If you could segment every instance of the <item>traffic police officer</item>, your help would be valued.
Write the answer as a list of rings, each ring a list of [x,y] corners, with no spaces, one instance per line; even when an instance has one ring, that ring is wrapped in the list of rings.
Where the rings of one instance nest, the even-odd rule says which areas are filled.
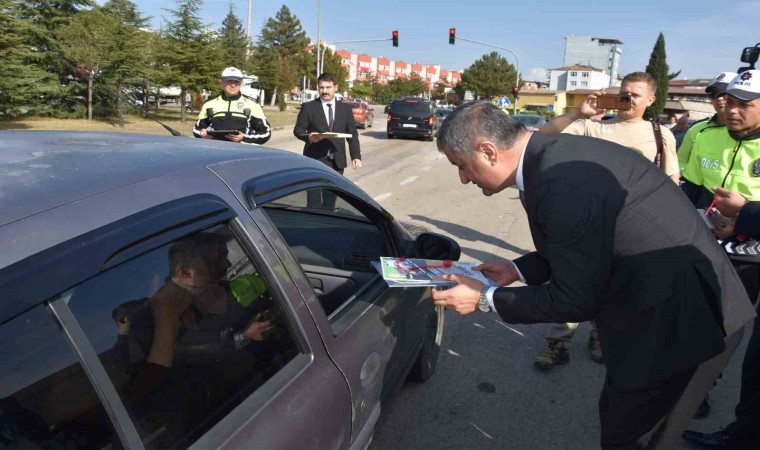
[[[271,128],[260,105],[252,98],[244,95],[240,92],[243,76],[242,72],[234,67],[227,67],[222,73],[221,77],[222,93],[206,101],[202,107],[193,131],[195,137],[223,140],[253,144],[263,144],[271,138]]]
[[[705,90],[716,112],[712,117],[697,122],[692,125],[686,133],[678,150],[678,161],[682,175],[688,167],[688,162],[694,142],[701,131],[715,127],[725,127],[724,115],[725,99],[724,93],[729,83],[738,75],[733,72],[722,72],[715,77],[707,86]]]
[[[683,190],[698,208],[707,208],[713,201],[724,223],[714,223],[716,237],[732,244],[727,249],[751,299],[755,301],[760,290],[760,259],[757,242],[760,237],[760,70],[748,70],[735,77],[727,87],[725,111],[726,126],[703,130],[696,139],[684,178]],[[756,318],[743,363],[740,401],[735,410],[736,419],[723,430],[711,433],[685,431],[683,438],[704,448],[755,449],[760,441],[760,318]],[[739,262],[740,257],[746,261],[754,258],[754,262]]]

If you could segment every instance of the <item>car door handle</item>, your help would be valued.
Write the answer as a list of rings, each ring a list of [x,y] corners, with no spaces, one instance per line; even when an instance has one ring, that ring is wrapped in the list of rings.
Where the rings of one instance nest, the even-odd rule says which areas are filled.
[[[310,285],[318,295],[324,294],[323,289],[323,284],[321,279],[309,277],[308,280]]]
[[[362,365],[360,373],[360,381],[363,388],[364,388],[373,381],[381,366],[381,359],[379,353],[374,352],[367,357]]]

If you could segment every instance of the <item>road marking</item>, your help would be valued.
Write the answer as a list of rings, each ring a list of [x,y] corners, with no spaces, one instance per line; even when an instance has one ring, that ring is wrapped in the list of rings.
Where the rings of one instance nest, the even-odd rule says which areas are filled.
[[[417,176],[413,176],[411,177],[410,177],[401,182],[400,185],[406,185],[411,183],[415,181],[418,177]]]
[[[381,194],[373,198],[378,203],[386,199],[392,195],[389,191],[388,193]]]
[[[451,355],[460,357],[461,355],[458,353],[450,349],[447,349],[447,352]]]
[[[476,322],[472,324],[476,327],[482,328],[480,329],[485,329],[485,327],[480,324]]]
[[[423,171],[428,171],[432,169],[432,166],[428,165],[427,165],[422,168]]]
[[[491,440],[493,440],[493,436],[489,434],[484,431],[479,427],[473,423],[471,421],[471,425],[484,435],[487,438]]]
[[[507,325],[499,320],[495,320],[495,322],[507,328],[517,334],[521,336],[521,337],[525,337],[525,335],[521,332]]]

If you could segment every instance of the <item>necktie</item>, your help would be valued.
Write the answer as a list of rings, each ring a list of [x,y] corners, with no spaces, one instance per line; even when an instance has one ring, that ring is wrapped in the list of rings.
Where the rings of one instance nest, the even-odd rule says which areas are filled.
[[[327,103],[328,111],[328,131],[333,131],[334,119],[332,107],[331,103]]]

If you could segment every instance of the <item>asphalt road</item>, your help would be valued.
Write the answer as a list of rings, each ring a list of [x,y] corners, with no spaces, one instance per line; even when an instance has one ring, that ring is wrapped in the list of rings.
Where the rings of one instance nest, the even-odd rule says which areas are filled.
[[[477,448],[585,450],[599,448],[599,426],[597,402],[605,371],[604,366],[591,361],[586,348],[589,330],[588,324],[581,325],[574,341],[569,364],[545,373],[532,368],[533,358],[544,350],[547,325],[507,325],[492,313],[475,313],[465,316],[447,312],[443,345],[436,373],[428,382],[422,384],[406,383],[397,395],[385,406],[370,450],[421,449],[473,449]],[[509,189],[491,197],[484,197],[477,187],[461,185],[455,169],[436,149],[431,141],[386,139],[384,107],[376,105],[373,127],[359,132],[364,168],[358,170],[346,169],[346,177],[364,189],[397,218],[455,238],[462,248],[462,260],[485,261],[513,258],[533,249],[526,217],[515,190]],[[711,395],[713,411],[708,418],[692,422],[691,429],[713,431],[733,420],[733,408],[738,398],[741,359],[749,333]],[[303,143],[294,138],[291,129],[277,130],[267,145],[300,153]],[[684,442],[678,449],[690,449]]]

